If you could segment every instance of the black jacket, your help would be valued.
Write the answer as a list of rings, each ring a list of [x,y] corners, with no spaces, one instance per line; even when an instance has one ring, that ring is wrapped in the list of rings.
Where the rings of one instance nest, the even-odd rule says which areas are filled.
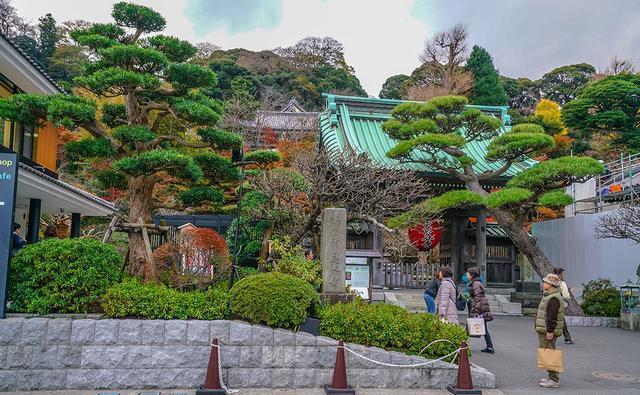
[[[427,286],[423,294],[427,294],[435,298],[438,292],[438,291],[440,284],[440,280],[436,279],[433,279]]]

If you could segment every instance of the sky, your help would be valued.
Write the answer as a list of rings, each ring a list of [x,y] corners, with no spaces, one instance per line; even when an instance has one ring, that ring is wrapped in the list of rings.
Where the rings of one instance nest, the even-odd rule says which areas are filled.
[[[194,42],[210,42],[227,49],[242,47],[255,51],[289,46],[308,36],[331,36],[344,44],[346,58],[369,95],[377,96],[384,81],[394,74],[408,74],[420,64],[418,58],[427,37],[461,22],[468,27],[470,48],[475,43],[487,49],[493,56],[495,65],[503,75],[536,79],[552,69],[562,65],[585,62],[603,70],[613,56],[632,59],[640,69],[640,0],[298,0],[138,0],[134,2],[156,8],[168,21],[164,32]],[[59,22],[76,19],[105,22],[109,20],[113,0],[13,0],[12,4],[21,16],[34,21],[48,11]]]

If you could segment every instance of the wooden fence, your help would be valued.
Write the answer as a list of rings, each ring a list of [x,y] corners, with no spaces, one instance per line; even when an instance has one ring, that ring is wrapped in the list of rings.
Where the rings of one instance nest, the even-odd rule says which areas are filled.
[[[428,263],[417,262],[409,263],[405,262],[397,263],[385,260],[379,263],[377,268],[378,273],[377,277],[383,284],[376,284],[391,288],[425,288],[429,281],[433,279],[439,265],[435,263],[426,262]]]

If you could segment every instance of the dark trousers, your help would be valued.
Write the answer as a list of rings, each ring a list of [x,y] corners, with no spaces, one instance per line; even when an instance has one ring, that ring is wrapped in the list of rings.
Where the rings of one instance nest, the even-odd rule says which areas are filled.
[[[563,331],[563,335],[565,342],[568,341],[572,341],[572,339],[571,335],[568,330],[566,319],[564,320]]]
[[[485,321],[485,333],[484,338],[486,343],[486,347],[489,348],[493,349],[493,345],[491,336],[488,330],[488,323],[489,322]]]

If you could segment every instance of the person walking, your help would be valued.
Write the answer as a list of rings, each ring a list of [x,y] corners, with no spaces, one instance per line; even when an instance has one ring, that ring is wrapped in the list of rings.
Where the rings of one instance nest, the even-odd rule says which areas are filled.
[[[440,274],[441,282],[436,297],[437,315],[448,322],[458,324],[458,317],[456,304],[457,294],[457,288],[452,278],[453,274],[453,269],[449,266],[443,266],[440,270]]]
[[[480,279],[480,270],[476,267],[469,267],[466,273],[469,284],[469,291],[471,304],[470,313],[470,317],[474,317],[483,318],[485,323],[485,333],[484,337],[486,344],[486,348],[480,351],[485,353],[494,354],[495,352],[491,336],[489,332],[487,322],[494,320],[490,313],[490,306],[487,298],[485,294],[485,288]]]
[[[563,333],[564,317],[564,308],[560,291],[560,278],[555,274],[552,273],[545,276],[543,280],[543,295],[537,311],[535,323],[535,329],[538,335],[539,344],[539,348],[545,348],[556,349],[556,339]],[[540,380],[539,386],[546,388],[559,388],[560,384],[559,373],[554,371],[548,371],[548,378]]]
[[[440,276],[441,272],[438,270],[434,275],[434,277],[430,283],[427,286],[423,294],[423,298],[426,304],[428,313],[435,314],[436,312],[436,306],[435,299],[438,293],[439,288],[441,280]]]
[[[554,273],[558,276],[560,280],[560,284],[559,288],[563,301],[563,306],[565,310],[568,305],[568,301],[571,297],[567,284],[564,280],[563,276],[565,269],[557,267],[558,268],[554,268]],[[567,325],[565,320],[563,324],[563,336],[565,344],[574,344],[571,334],[569,333]]]

